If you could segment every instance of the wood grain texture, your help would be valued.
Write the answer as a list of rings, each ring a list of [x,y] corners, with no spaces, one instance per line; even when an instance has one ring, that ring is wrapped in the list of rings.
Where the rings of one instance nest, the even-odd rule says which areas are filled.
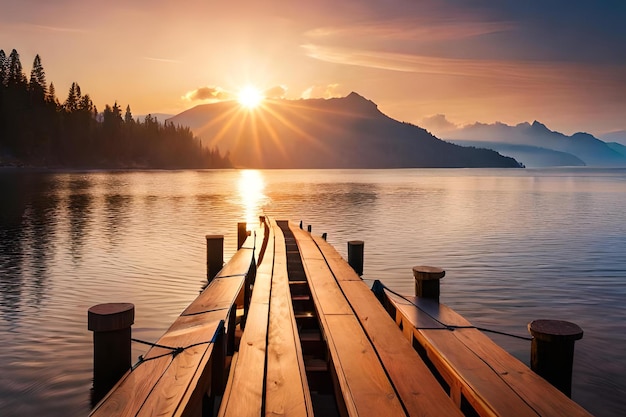
[[[413,347],[405,337],[365,283],[358,281],[340,281],[340,286],[354,310],[362,327],[364,328],[400,397],[403,404],[411,416],[430,416],[434,415],[455,416],[462,416],[461,412],[449,398]]]
[[[388,292],[384,292],[402,317],[403,325],[414,327],[413,335],[451,387],[453,397],[464,395],[480,415],[509,416],[590,416],[588,412],[548,383],[478,330],[474,328],[460,328],[453,331],[445,330],[430,330],[440,324],[433,317],[446,324],[460,326],[471,326],[471,323],[446,306],[424,299],[413,297],[402,298]]]
[[[241,339],[236,363],[232,364],[226,388],[226,393],[222,401],[218,415],[223,416],[243,417],[250,416],[261,416],[264,396],[265,366],[265,361],[267,345],[267,335],[271,282],[274,265],[275,238],[271,228],[267,245],[262,261],[258,266],[256,279],[252,293],[246,325]]]
[[[283,233],[276,225],[275,230],[277,244],[272,282],[268,336],[265,416],[287,416],[299,417],[312,416],[313,412],[298,332],[294,316],[289,286],[287,268],[287,260]]]

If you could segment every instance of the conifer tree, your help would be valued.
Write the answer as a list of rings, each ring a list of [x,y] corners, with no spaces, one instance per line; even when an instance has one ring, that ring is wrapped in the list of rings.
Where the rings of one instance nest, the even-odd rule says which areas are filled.
[[[8,58],[7,75],[7,86],[12,87],[23,87],[26,83],[26,78],[23,71],[19,55],[17,51],[14,48]]]
[[[124,120],[126,124],[131,124],[134,122],[130,107],[130,105],[127,105],[125,113]]]
[[[45,76],[45,72],[42,65],[41,60],[38,54],[34,58],[29,84],[29,89],[31,93],[36,99],[40,99],[42,102],[45,98],[47,93],[47,86]]]
[[[0,86],[6,86],[6,66],[7,58],[5,53],[4,50],[0,49]]]
[[[56,93],[55,88],[53,83],[51,82],[47,92],[46,99],[47,102],[52,103],[57,103]]]

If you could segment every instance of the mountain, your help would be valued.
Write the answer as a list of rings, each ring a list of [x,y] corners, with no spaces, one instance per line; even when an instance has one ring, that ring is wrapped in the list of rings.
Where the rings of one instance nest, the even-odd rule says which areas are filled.
[[[558,158],[554,161],[555,165],[561,165],[577,159],[583,161],[585,165],[606,167],[617,166],[626,166],[626,156],[608,146],[605,142],[587,133],[575,133],[572,137],[549,129],[543,124],[534,120],[532,124],[526,123],[510,126],[502,123],[488,124],[477,123],[472,125],[465,126],[449,133],[446,138],[460,144],[466,141],[477,142],[488,142],[489,148],[503,151],[506,146],[516,145],[529,146],[546,150],[556,151],[571,155],[562,160]],[[535,150],[534,155],[526,155],[525,159],[521,157],[520,161],[528,166],[546,166],[541,164],[541,160],[534,159],[538,155],[544,156],[544,164],[547,160],[545,152]],[[513,156],[516,152],[510,153],[504,153]]]
[[[616,131],[605,133],[599,136],[599,138],[606,142],[616,142],[622,145],[626,145],[626,130],[619,130],[621,131]]]
[[[626,157],[626,146],[622,145],[621,143],[613,142],[606,143],[610,148]]]
[[[188,126],[208,147],[216,147],[222,152],[228,152],[231,160],[235,166],[254,168],[393,168],[416,167],[520,167],[516,161],[490,150],[467,148],[440,140],[421,128],[394,120],[380,112],[376,104],[353,92],[346,97],[329,99],[285,100],[265,100],[262,105],[253,110],[247,110],[234,101],[226,101],[197,106],[167,120],[176,125]]]
[[[585,162],[572,154],[534,146],[510,144],[499,142],[452,140],[453,143],[463,146],[471,146],[481,148],[492,149],[503,155],[509,156],[521,162],[527,167],[537,168],[542,167],[567,166],[586,166]]]

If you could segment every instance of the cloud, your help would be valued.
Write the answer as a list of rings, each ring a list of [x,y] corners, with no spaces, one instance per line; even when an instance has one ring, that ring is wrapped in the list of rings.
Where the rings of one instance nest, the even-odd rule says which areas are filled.
[[[431,18],[400,18],[379,21],[373,21],[359,24],[316,28],[305,33],[308,37],[320,40],[330,38],[341,40],[348,38],[361,39],[375,38],[395,41],[406,40],[421,42],[429,42],[447,40],[455,40],[511,30],[516,26],[510,22],[464,21],[457,19],[436,20]]]
[[[420,126],[425,128],[438,134],[441,132],[445,132],[457,129],[459,126],[449,121],[444,114],[436,114],[434,115],[428,116],[422,119],[419,123]]]
[[[285,97],[288,88],[282,85],[278,85],[268,89],[264,92],[264,96],[267,98],[272,99],[281,99]]]
[[[141,58],[147,60],[151,61],[167,63],[182,63],[182,61],[173,59],[163,58],[151,57],[145,56]]]
[[[183,98],[189,101],[196,101],[211,100],[216,101],[233,99],[233,95],[227,91],[219,87],[205,86],[207,87],[201,87],[195,90],[189,92],[184,95]]]
[[[301,98],[305,99],[318,98],[323,98],[328,99],[330,98],[341,97],[345,95],[340,90],[340,84],[330,84],[326,85],[313,85],[308,88],[301,94]]]

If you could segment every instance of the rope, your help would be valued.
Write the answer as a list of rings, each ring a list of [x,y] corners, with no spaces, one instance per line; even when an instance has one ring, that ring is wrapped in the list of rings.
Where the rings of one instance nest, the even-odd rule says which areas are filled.
[[[142,354],[138,358],[138,362],[131,367],[131,371],[133,371],[143,363],[161,358],[170,355],[174,358],[179,354],[186,350],[200,345],[207,344],[215,343],[219,334],[224,328],[224,320],[220,320],[220,321],[214,334],[210,340],[206,341],[199,342],[183,347],[174,347],[163,345],[156,343],[142,340],[134,338],[131,338],[131,341],[155,347],[172,350],[170,352],[164,353],[160,355],[155,356],[145,359]]]
[[[405,296],[396,292],[397,291],[392,290],[381,283],[383,285],[384,289],[401,298],[410,303],[416,307],[435,321],[443,327],[416,327],[417,330],[446,330],[453,331],[457,329],[476,329],[480,331],[492,333],[511,337],[524,340],[531,341],[533,338],[513,334],[505,332],[479,327],[473,325],[469,326],[463,326],[451,325],[444,323],[431,315],[429,313],[413,303],[413,301],[409,299]]]

